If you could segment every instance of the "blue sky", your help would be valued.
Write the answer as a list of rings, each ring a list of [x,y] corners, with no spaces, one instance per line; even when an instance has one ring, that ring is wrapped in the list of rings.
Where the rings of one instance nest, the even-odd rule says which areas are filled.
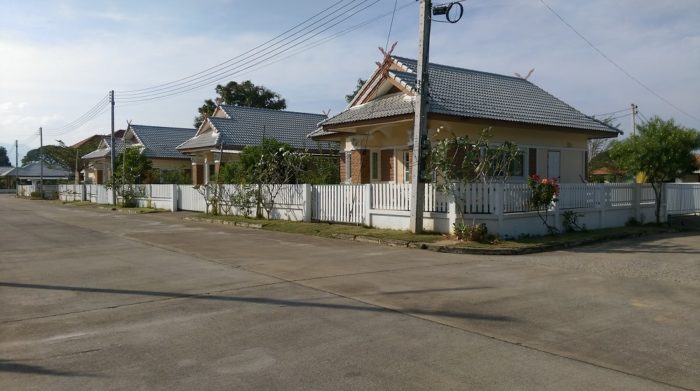
[[[51,131],[82,115],[111,89],[124,90],[143,88],[179,79],[242,53],[338,1],[303,0],[254,2],[246,0],[174,1],[0,1],[0,145],[11,146],[16,138],[26,142],[21,151],[38,146],[38,139],[28,140],[40,125],[48,129],[45,144],[60,138],[68,144],[95,133],[108,133],[109,117],[106,112],[82,127],[61,135]],[[626,77],[565,26],[538,0],[467,0],[464,18],[457,24],[433,23],[430,61],[509,75],[535,68],[531,81],[588,115],[621,110],[636,102],[645,116],[673,117],[680,123],[700,130],[700,121],[680,113]],[[625,69],[662,96],[695,117],[700,117],[700,2],[693,0],[641,1],[633,0],[571,2],[560,0],[545,0],[578,30]],[[386,43],[390,17],[385,17],[361,29],[274,64],[247,70],[218,82],[249,79],[277,91],[287,99],[289,110],[316,112],[329,109],[336,113],[345,107],[344,95],[352,91],[357,78],[369,76],[380,57],[377,47]],[[189,126],[202,100],[213,97],[215,83],[171,98],[116,107],[116,127],[123,128],[127,121],[154,125]],[[396,16],[390,41],[398,41],[396,54],[416,58],[418,6],[414,0],[398,0],[399,7],[406,5]],[[392,11],[395,0],[382,0],[322,36]],[[620,118],[622,130],[630,131],[630,117]]]

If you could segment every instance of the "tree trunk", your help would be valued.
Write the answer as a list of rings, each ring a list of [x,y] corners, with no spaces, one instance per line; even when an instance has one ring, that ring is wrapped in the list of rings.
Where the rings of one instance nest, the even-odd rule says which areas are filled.
[[[660,218],[661,200],[662,202],[661,195],[663,187],[663,183],[660,183],[652,182],[652,187],[654,191],[655,195],[655,213],[656,223],[660,225]]]

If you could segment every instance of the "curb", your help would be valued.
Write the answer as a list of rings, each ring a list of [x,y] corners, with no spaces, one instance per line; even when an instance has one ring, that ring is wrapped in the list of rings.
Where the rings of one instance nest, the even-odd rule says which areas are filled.
[[[253,223],[239,222],[227,220],[214,219],[191,217],[184,217],[183,219],[188,221],[199,222],[205,222],[209,223],[227,225],[231,225],[245,228],[258,229],[262,229],[264,224],[258,223]]]
[[[401,247],[424,250],[442,253],[503,256],[506,255],[522,255],[554,251],[606,242],[616,240],[647,236],[653,234],[648,232],[639,232],[635,233],[622,233],[599,238],[585,239],[564,243],[556,243],[524,248],[502,249],[496,249],[474,248],[444,245],[440,244],[423,242],[418,242],[395,239],[384,239],[368,236],[339,233],[326,236],[335,239],[351,241],[396,247]],[[183,219],[189,221],[238,226],[243,228],[262,229],[263,223],[250,223],[216,219],[192,217],[184,217]],[[683,232],[683,230],[675,229],[670,229],[652,233],[657,234]]]

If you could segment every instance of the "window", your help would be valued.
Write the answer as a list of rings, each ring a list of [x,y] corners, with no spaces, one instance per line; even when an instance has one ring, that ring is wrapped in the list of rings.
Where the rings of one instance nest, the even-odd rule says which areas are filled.
[[[409,183],[411,180],[411,169],[410,171],[411,163],[411,151],[404,151],[403,154],[404,177],[404,183]]]
[[[371,180],[378,180],[379,178],[379,153],[377,152],[371,152]]]
[[[515,158],[511,163],[509,171],[509,175],[515,177],[524,177],[524,153],[521,151],[519,151]]]

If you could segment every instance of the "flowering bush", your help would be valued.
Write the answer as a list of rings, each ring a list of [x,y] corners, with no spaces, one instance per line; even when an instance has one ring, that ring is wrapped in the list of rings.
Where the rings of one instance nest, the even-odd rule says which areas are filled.
[[[558,233],[558,229],[548,223],[548,214],[549,208],[557,199],[560,189],[558,182],[555,178],[542,178],[536,174],[530,176],[528,179],[528,185],[532,191],[530,202],[531,208],[536,210],[538,215],[547,229],[547,230],[551,235]]]
[[[560,188],[558,182],[555,178],[542,178],[537,174],[529,176],[528,180],[528,184],[532,192],[530,202],[532,207],[537,210],[544,210],[548,209],[552,202],[556,202],[560,191]]]

